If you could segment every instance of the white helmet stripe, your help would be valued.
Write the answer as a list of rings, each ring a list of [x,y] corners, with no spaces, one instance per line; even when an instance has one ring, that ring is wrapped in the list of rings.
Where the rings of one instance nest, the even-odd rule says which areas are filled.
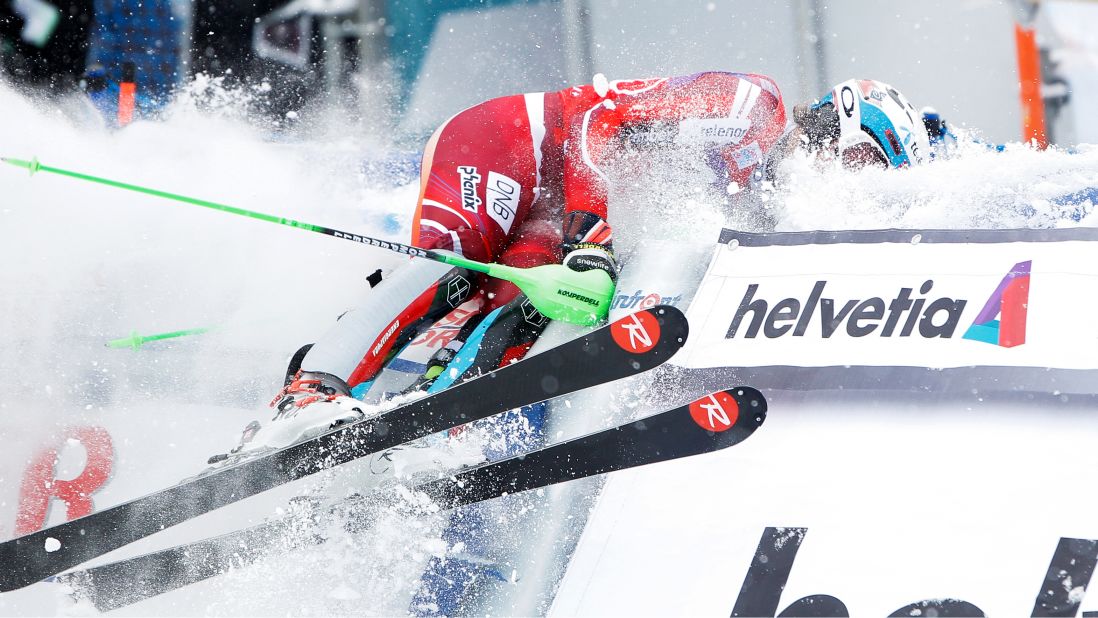
[[[861,120],[860,97],[857,92],[857,85],[854,80],[850,80],[837,86],[834,91],[834,101],[840,124],[840,139],[839,146],[840,150],[850,145],[864,141],[861,129]]]

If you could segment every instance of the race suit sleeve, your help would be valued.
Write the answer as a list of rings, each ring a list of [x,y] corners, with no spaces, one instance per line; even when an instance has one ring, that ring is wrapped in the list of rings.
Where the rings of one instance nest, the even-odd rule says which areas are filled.
[[[786,122],[780,91],[770,78],[753,74],[708,72],[681,77],[611,82],[603,96],[579,97],[587,106],[572,105],[566,116],[568,139],[565,145],[564,178],[565,210],[565,241],[578,232],[576,212],[586,213],[583,218],[606,220],[609,179],[603,165],[615,151],[625,145],[659,148],[691,148],[711,154],[712,163],[725,180],[745,186],[765,154],[781,135]],[[561,92],[567,103],[571,90]]]

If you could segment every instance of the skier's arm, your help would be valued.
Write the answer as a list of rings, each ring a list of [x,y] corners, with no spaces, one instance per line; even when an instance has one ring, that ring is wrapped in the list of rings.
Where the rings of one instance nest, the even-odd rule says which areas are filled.
[[[579,110],[568,119],[568,139],[565,146],[564,177],[565,213],[584,212],[600,220],[606,220],[609,180],[602,167],[608,152],[628,120],[634,123],[663,114],[662,110],[654,113],[636,105],[640,94],[658,89],[665,79],[607,83],[600,86],[602,98],[586,109]],[[569,242],[569,232],[576,232],[566,226],[565,242]],[[571,219],[566,214],[566,223]]]
[[[638,148],[673,146],[712,148],[718,151],[728,170],[729,180],[744,185],[765,154],[782,133],[785,123],[784,109],[779,91],[773,81],[762,75],[717,72],[709,72],[683,77],[606,83],[604,97],[568,118],[568,140],[565,151],[564,173],[565,217],[564,242],[587,242],[589,230],[606,219],[609,180],[602,166],[611,150],[630,144]]]

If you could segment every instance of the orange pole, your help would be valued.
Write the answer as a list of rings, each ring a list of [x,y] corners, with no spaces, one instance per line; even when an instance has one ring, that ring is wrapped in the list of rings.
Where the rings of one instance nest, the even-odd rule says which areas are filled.
[[[1022,113],[1023,117],[1023,139],[1029,143],[1035,143],[1039,149],[1045,149],[1048,145],[1043,99],[1041,93],[1041,84],[1040,55],[1036,41],[1035,30],[1015,23],[1015,32]]]
[[[117,113],[117,121],[120,128],[129,124],[133,119],[135,107],[136,87],[136,68],[134,63],[128,62],[122,63],[122,75],[119,87],[119,97]]]
[[[117,119],[119,127],[127,126],[133,119],[135,104],[136,84],[129,82],[122,82],[120,85]]]

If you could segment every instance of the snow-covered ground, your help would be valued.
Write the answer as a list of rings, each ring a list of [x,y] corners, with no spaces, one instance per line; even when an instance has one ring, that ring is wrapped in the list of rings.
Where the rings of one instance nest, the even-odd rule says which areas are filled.
[[[1098,505],[1090,489],[1096,419],[1093,406],[1050,402],[940,402],[930,413],[917,401],[863,401],[852,411],[831,396],[825,401],[777,394],[760,435],[723,455],[658,467],[614,481],[590,525],[632,539],[632,552],[610,562],[588,551],[564,580],[555,610],[563,614],[729,613],[765,526],[808,526],[801,561],[812,562],[814,576],[795,569],[780,609],[808,593],[834,594],[856,613],[884,613],[918,599],[954,596],[997,614],[1028,611],[1059,535],[1098,539],[1088,516]],[[290,353],[316,338],[368,287],[364,277],[399,260],[382,252],[314,234],[45,174],[29,178],[18,168],[2,166],[0,180],[0,369],[5,385],[0,415],[0,538],[12,538],[27,461],[44,449],[61,448],[60,475],[83,469],[82,449],[54,443],[64,426],[105,426],[116,440],[115,476],[93,499],[102,508],[200,471],[207,456],[227,450],[250,419],[266,419],[265,405],[278,387]],[[74,121],[46,103],[25,100],[0,83],[0,156],[21,158],[324,225],[405,241],[418,187],[381,188],[362,175],[361,161],[385,148],[368,136],[320,129],[311,141],[272,140],[228,112],[210,115],[182,102],[164,122],[140,123],[115,134]],[[1059,205],[1055,198],[1098,186],[1098,147],[1039,153],[1017,145],[997,154],[973,145],[958,158],[911,171],[849,174],[795,160],[787,163],[792,180],[767,201],[779,230],[903,227],[1048,227],[1093,223],[1090,201]],[[426,559],[445,552],[439,514],[399,500],[379,507],[372,534],[270,558],[257,566],[119,611],[119,615],[189,615],[198,614],[388,615],[405,613]],[[619,236],[625,254],[643,236],[695,245],[712,239],[726,219],[704,194],[682,189],[704,181],[704,170],[677,170],[627,192],[644,215],[622,219]],[[0,596],[0,614],[57,615],[95,613],[87,605],[76,605],[56,586],[41,584]],[[965,582],[979,568],[968,561],[1008,563],[1027,551],[1020,592],[995,596],[997,581]],[[130,350],[104,347],[109,338],[212,326],[210,333]],[[683,526],[714,542],[711,555],[679,554],[682,540],[653,532]],[[896,569],[905,586],[891,589],[859,569]],[[539,604],[510,598],[503,586],[491,606],[520,612]],[[719,513],[718,521],[682,519],[700,495],[711,501],[698,513]],[[238,517],[263,518],[278,505],[272,498]],[[195,535],[232,526],[225,518],[196,526]],[[62,522],[65,509],[54,503],[50,523]]]

